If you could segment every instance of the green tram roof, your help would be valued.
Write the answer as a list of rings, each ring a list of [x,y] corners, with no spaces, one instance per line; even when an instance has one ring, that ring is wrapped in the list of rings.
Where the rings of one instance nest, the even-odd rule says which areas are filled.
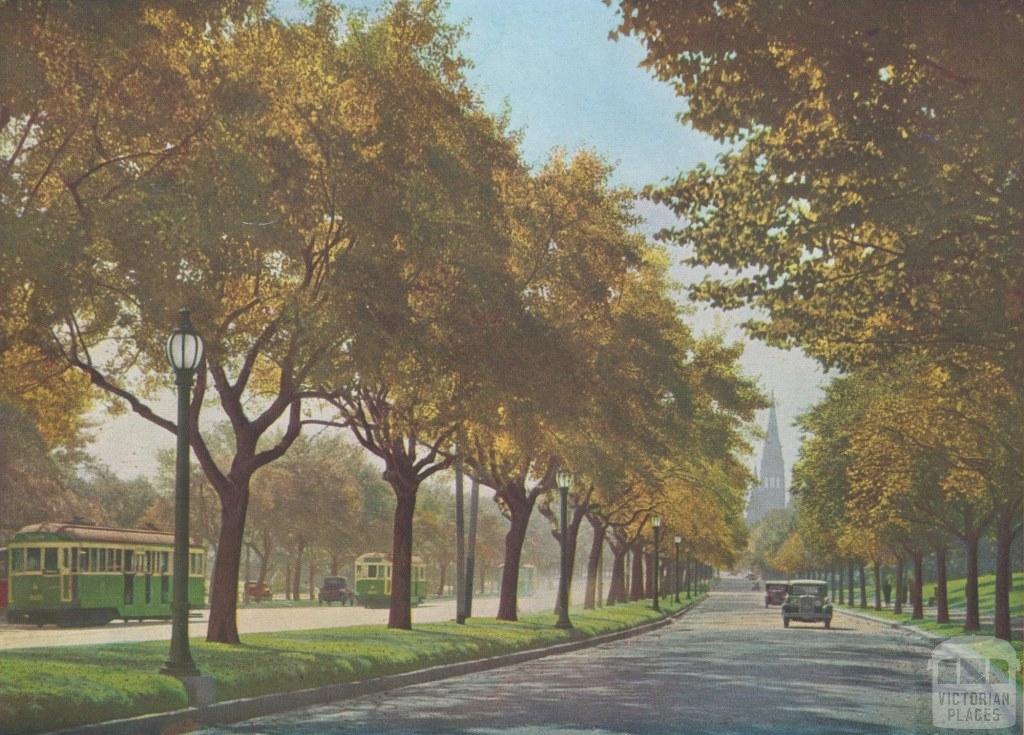
[[[361,555],[354,562],[358,564],[363,563],[392,563],[392,554],[389,552],[369,552]],[[416,555],[412,555],[412,563],[415,565],[424,565],[422,558]]]
[[[46,541],[75,541],[93,543],[105,543],[129,545],[149,545],[174,546],[174,536],[173,532],[150,529],[127,529],[74,523],[46,522],[24,526],[18,531],[12,543],[24,543]],[[197,539],[191,538],[191,547],[202,547]]]

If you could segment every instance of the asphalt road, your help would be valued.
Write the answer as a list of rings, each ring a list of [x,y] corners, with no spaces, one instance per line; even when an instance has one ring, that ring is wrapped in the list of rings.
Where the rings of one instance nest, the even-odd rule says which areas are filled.
[[[157,640],[170,640],[171,626],[169,621],[120,622],[116,621],[106,625],[87,628],[58,628],[54,626],[38,627],[34,625],[0,625],[0,650],[18,648],[62,646]],[[247,608],[238,610],[238,624],[240,634],[383,623],[387,623],[388,609],[334,606],[281,608]],[[454,599],[429,600],[413,609],[413,623],[436,622],[454,619],[455,613]],[[554,598],[553,591],[543,590],[534,596],[520,598],[520,612],[531,612],[552,609]],[[489,617],[496,615],[498,602],[496,596],[474,600],[474,616]],[[203,611],[201,616],[190,622],[190,636],[205,637],[208,611]]]
[[[927,665],[931,648],[914,636],[840,615],[829,632],[821,626],[793,623],[788,630],[782,627],[778,608],[764,609],[763,594],[750,591],[749,581],[726,579],[708,601],[673,624],[654,633],[582,651],[491,671],[207,730],[202,734],[331,735],[378,733],[480,735],[597,735],[707,733],[721,734],[932,733],[930,680]]]

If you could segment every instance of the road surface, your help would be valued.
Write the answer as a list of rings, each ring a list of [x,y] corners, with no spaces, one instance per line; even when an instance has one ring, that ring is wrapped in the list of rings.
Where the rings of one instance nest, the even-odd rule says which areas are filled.
[[[931,648],[916,637],[852,618],[837,615],[833,629],[795,623],[787,630],[782,627],[778,608],[764,609],[763,594],[750,591],[750,582],[726,579],[708,601],[667,628],[629,640],[487,672],[201,731],[205,735],[251,734],[270,735],[341,735],[374,733],[480,735],[588,735],[712,733],[716,735],[863,733],[932,733],[930,680],[927,665]]]

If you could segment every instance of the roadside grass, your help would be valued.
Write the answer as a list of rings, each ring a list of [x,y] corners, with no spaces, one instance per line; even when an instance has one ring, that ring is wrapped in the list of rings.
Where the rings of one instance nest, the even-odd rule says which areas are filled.
[[[995,574],[979,576],[979,607],[982,613],[992,614],[995,606]],[[966,578],[949,579],[947,583],[948,593],[948,602],[952,612],[962,611],[966,606],[966,599],[965,592]],[[1013,576],[1013,583],[1010,593],[1010,605],[1014,615],[1019,615],[1024,602],[1024,574],[1016,570]],[[866,592],[868,604],[872,606],[874,598],[874,585],[870,569],[867,569],[867,577]],[[924,596],[926,600],[934,596],[934,582],[925,582],[924,587]],[[855,595],[854,599],[859,601],[859,577],[855,584]]]
[[[391,630],[382,625],[373,625],[245,635],[241,646],[208,643],[199,639],[191,640],[192,654],[202,673],[215,677],[220,701],[356,681],[448,663],[460,662],[557,644],[621,630],[656,620],[681,608],[668,597],[661,602],[662,612],[653,611],[649,600],[586,611],[572,609],[573,630],[554,629],[556,617],[550,613],[530,614],[513,623],[480,618],[470,619],[465,626],[450,622],[416,625],[412,631]],[[169,654],[167,641],[9,650],[0,654],[0,734],[25,735],[103,721],[178,709],[188,706],[185,690],[176,679],[157,673]]]

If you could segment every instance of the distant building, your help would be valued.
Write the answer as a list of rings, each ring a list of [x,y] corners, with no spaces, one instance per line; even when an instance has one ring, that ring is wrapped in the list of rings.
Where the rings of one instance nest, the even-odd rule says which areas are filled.
[[[748,525],[753,525],[770,512],[776,510],[786,508],[787,502],[784,461],[778,430],[774,401],[770,410],[757,485],[751,489],[747,505],[746,516]]]

